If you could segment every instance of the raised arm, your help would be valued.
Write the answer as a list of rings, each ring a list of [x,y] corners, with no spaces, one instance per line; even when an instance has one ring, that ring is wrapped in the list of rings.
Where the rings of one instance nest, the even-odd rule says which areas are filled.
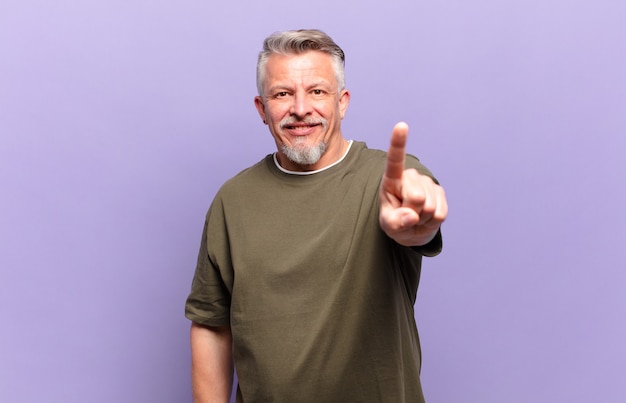
[[[232,342],[232,337],[230,327],[206,327],[192,322],[190,334],[192,359],[192,386],[194,403],[225,403],[229,402],[233,379]]]
[[[442,187],[438,185],[428,176],[420,174],[414,169],[405,169],[405,147],[408,135],[408,125],[402,122],[395,125],[392,133],[390,147],[388,152],[385,172],[382,179],[379,197],[380,207],[379,221],[384,232],[398,243],[405,246],[419,246],[427,244],[434,238],[447,215],[448,209],[445,193]]]

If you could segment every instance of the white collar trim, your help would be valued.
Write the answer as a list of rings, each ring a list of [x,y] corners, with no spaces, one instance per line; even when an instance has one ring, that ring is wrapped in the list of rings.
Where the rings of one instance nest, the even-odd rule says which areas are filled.
[[[273,153],[273,159],[275,164],[278,169],[285,173],[295,175],[312,175],[329,169],[342,162],[348,154],[354,141],[350,140],[347,149],[342,157],[337,161],[329,165],[318,170],[312,171],[304,171],[306,172],[298,171],[294,171],[288,170],[282,167],[279,163],[277,159],[277,153]]]

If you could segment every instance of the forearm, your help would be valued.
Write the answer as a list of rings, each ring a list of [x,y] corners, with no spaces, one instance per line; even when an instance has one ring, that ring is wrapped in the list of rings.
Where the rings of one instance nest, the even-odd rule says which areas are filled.
[[[194,403],[224,403],[229,401],[233,378],[232,343],[232,335],[229,327],[210,328],[202,326],[192,322],[190,334],[192,359],[192,368],[191,372]]]

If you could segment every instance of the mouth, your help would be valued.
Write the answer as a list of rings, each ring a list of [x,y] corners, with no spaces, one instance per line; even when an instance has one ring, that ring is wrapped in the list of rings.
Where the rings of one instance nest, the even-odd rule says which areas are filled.
[[[298,134],[302,135],[307,134],[311,131],[316,127],[320,125],[318,124],[302,123],[296,123],[292,124],[288,124],[283,126],[285,130],[289,131],[293,134]]]
[[[324,121],[287,121],[282,124],[281,128],[290,134],[296,136],[300,136],[307,135],[311,133],[319,126],[324,126]]]

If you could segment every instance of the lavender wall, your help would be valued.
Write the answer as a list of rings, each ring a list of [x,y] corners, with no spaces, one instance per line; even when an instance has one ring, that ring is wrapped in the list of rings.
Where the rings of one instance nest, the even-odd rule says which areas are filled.
[[[626,50],[626,4],[620,0],[402,1],[237,2],[118,0],[3,0],[0,6],[0,396],[1,402],[189,402],[188,322],[183,317],[183,304],[191,281],[204,212],[221,182],[273,150],[273,143],[253,108],[255,56],[264,37],[275,30],[314,26],[328,31],[345,49],[352,104],[343,128],[347,137],[366,140],[371,147],[385,148],[392,124],[405,119],[411,126],[410,150],[434,170],[447,188],[452,212],[445,226],[446,254],[426,262],[416,310],[424,351],[423,382],[430,403],[622,402],[626,397],[626,292],[626,189]]]

